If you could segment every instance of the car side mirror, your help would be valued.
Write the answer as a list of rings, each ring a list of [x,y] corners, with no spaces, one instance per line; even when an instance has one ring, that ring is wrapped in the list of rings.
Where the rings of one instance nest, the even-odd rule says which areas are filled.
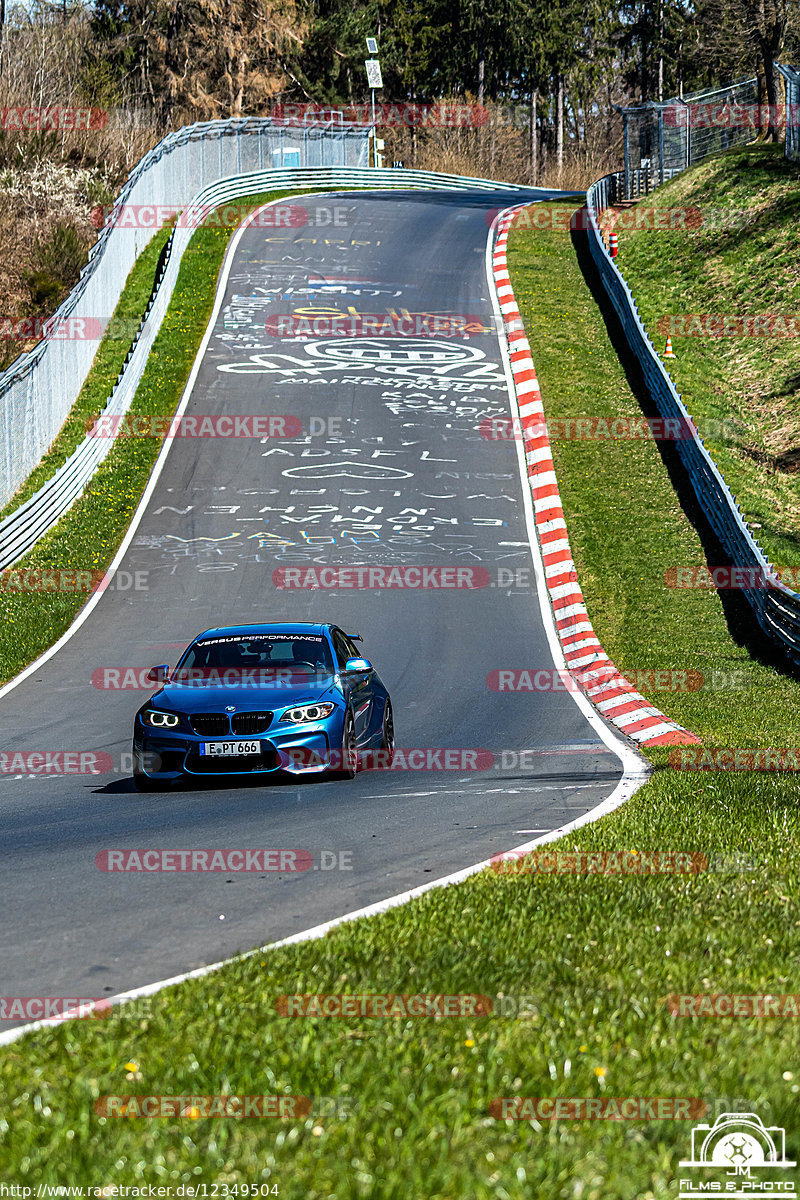
[[[162,664],[151,667],[146,674],[146,680],[151,683],[156,684],[162,684],[167,681],[169,674],[169,664]]]
[[[366,673],[372,670],[372,665],[370,661],[365,658],[351,658],[346,661],[344,670],[346,674]]]

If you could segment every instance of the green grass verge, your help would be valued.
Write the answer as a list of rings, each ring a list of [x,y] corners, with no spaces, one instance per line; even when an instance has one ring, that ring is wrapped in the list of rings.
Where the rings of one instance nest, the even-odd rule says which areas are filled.
[[[622,810],[566,839],[570,848],[744,852],[753,858],[750,872],[629,878],[484,874],[366,922],[338,929],[320,941],[255,956],[153,999],[151,1012],[42,1030],[0,1053],[0,1153],[15,1183],[138,1184],[278,1185],[281,1197],[414,1197],[430,1199],[666,1200],[675,1195],[689,1148],[690,1122],[501,1122],[488,1115],[491,1099],[506,1096],[663,1096],[704,1098],[713,1116],[744,1100],[770,1124],[786,1126],[789,1158],[799,1149],[800,1027],[796,1021],[674,1018],[661,999],[669,993],[792,993],[800,946],[797,788],[783,776],[691,774],[664,769],[657,754],[655,776]],[[700,555],[700,543],[675,500],[653,443],[562,443],[554,448],[573,547],[593,622],[619,666],[741,666],[747,658],[730,643],[716,596],[666,591],[661,568],[676,555]],[[566,234],[512,233],[509,262],[536,361],[548,417],[637,414]],[[796,745],[798,687],[749,662],[755,682],[747,691],[666,696],[663,707],[714,742]],[[107,1094],[214,1094],[221,1092],[338,1097],[351,1103],[350,1113],[279,1122],[200,1119],[105,1119],[94,1114],[94,1100]],[[525,1017],[290,1019],[276,1015],[277,996],[292,993],[478,993],[529,998]]]
[[[645,693],[668,715],[701,736],[710,745],[751,746],[788,746],[800,727],[800,686],[757,662],[731,638],[718,594],[712,590],[670,588],[666,578],[675,567],[701,565],[705,560],[701,541],[684,513],[654,442],[627,438],[604,440],[574,439],[553,443],[553,453],[574,557],[588,608],[604,649],[623,673],[654,669],[700,671],[706,682],[699,691]],[[548,418],[555,421],[590,417],[641,422],[642,414],[584,282],[569,236],[555,231],[536,235],[520,230],[512,233],[509,252],[517,300],[530,340]],[[734,687],[719,688],[721,677],[727,677]],[[667,752],[659,750],[654,757],[659,762]]]
[[[152,438],[119,438],[82,496],[58,524],[13,569],[102,571],[109,565],[128,527],[161,447],[161,440]],[[172,415],[183,391],[213,307],[216,281],[228,242],[234,231],[209,217],[209,223],[195,232],[183,257],[175,290],[130,411],[135,415],[161,417]],[[0,590],[0,681],[10,679],[53,644],[67,629],[88,596],[51,591],[37,593]],[[66,422],[49,452],[1,515],[6,515],[40,487],[85,437],[85,421],[102,410],[111,385],[116,379],[130,343],[111,334],[102,339],[93,367]],[[118,325],[140,318],[152,289],[158,254],[169,233],[167,229],[155,235],[133,268],[113,318]],[[244,197],[237,201],[238,213],[281,196],[306,194],[295,190]]]
[[[782,146],[752,146],[715,156],[663,186],[640,202],[639,208],[674,211],[677,220],[686,208],[699,209],[702,219],[697,228],[671,231],[620,228],[618,264],[636,299],[652,341],[663,350],[665,333],[657,331],[659,317],[684,314],[797,315],[800,310],[800,165],[783,158]],[[709,448],[760,542],[775,565],[800,566],[800,344],[797,337],[680,336],[672,339],[677,358],[667,362],[670,374],[702,433],[705,423],[731,420],[737,432],[733,441],[709,439]],[[635,220],[636,208],[622,219]]]

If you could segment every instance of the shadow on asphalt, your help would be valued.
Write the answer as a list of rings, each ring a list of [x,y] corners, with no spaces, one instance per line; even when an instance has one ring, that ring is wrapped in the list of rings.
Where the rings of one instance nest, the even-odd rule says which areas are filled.
[[[280,780],[238,776],[228,778],[201,779],[193,778],[179,781],[152,792],[139,792],[132,777],[117,779],[100,787],[90,787],[91,794],[100,796],[129,795],[146,797],[156,795],[184,796],[191,793],[220,793],[225,791],[260,790],[278,795],[324,785],[326,789],[341,788],[346,799],[348,784],[352,785],[355,781],[298,777]],[[541,788],[608,784],[619,778],[619,769],[616,765],[607,769],[569,773],[549,771],[533,774],[506,774],[471,780],[470,783],[484,785],[491,782],[506,787],[521,786]],[[417,773],[408,775],[405,782],[410,786],[431,791],[467,791],[470,787],[458,780],[435,780]],[[379,785],[383,777],[383,772],[376,770],[359,771],[357,780]],[[386,798],[391,799],[392,789],[386,788]],[[396,779],[399,773],[390,773],[390,778]]]

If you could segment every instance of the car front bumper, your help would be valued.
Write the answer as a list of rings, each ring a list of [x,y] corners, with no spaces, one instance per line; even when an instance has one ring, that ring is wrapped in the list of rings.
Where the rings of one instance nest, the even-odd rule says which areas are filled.
[[[150,729],[137,717],[133,742],[134,770],[150,778],[166,782],[175,781],[185,776],[196,777],[272,775],[283,772],[293,776],[320,774],[336,766],[340,753],[343,714],[335,713],[325,721],[270,729],[268,734],[211,738],[180,730]],[[222,756],[203,755],[201,745],[213,742],[259,742],[261,751],[258,755]]]

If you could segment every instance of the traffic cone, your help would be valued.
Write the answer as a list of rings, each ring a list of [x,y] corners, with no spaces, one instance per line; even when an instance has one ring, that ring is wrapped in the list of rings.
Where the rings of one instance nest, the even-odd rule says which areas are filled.
[[[611,258],[617,258],[618,242],[616,233],[612,232],[609,235],[609,252]]]
[[[673,350],[672,345],[672,341],[671,336],[667,336],[665,350],[663,356],[665,358],[675,358],[677,357]]]

